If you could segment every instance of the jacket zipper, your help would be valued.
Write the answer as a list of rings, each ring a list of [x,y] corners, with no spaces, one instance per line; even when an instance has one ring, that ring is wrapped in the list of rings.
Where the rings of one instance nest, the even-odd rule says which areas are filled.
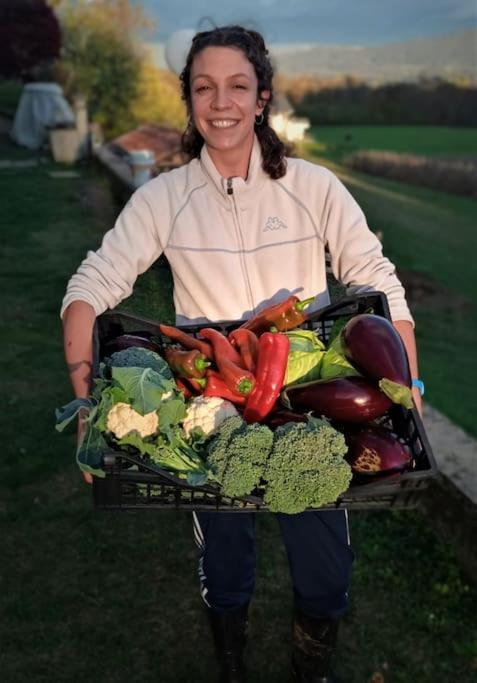
[[[241,252],[240,257],[248,294],[249,302],[249,306],[252,313],[254,313],[255,309],[253,295],[245,259],[245,252],[238,210],[233,189],[233,183],[231,177],[227,179],[227,195],[229,196],[232,206],[232,212],[235,220],[236,230],[238,236]]]

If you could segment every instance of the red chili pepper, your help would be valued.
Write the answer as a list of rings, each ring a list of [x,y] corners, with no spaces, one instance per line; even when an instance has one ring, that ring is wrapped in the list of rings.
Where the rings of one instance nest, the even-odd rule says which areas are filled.
[[[232,344],[238,347],[244,367],[254,373],[257,361],[258,353],[258,339],[254,332],[248,329],[242,328],[238,328],[231,332],[228,337]]]
[[[274,328],[279,332],[284,332],[295,328],[307,319],[307,315],[304,309],[316,298],[311,297],[301,302],[297,296],[291,296],[282,301],[266,308],[241,325],[241,329],[249,329],[259,336],[265,332],[267,332]]]
[[[164,353],[165,359],[173,371],[182,377],[191,378],[199,378],[204,377],[206,369],[210,364],[202,353],[197,350],[186,351],[173,347],[167,347]]]
[[[199,333],[201,337],[211,342],[215,361],[220,368],[219,359],[228,359],[233,363],[240,366],[242,363],[240,355],[230,342],[220,331],[210,328],[203,328]]]
[[[278,333],[263,333],[259,340],[259,349],[256,378],[257,382],[256,387],[247,402],[244,413],[244,420],[249,423],[262,421],[272,410],[282,389],[287,366],[290,343],[288,336]]]
[[[204,392],[204,396],[219,397],[228,400],[233,403],[240,405],[245,405],[246,401],[246,397],[245,396],[231,391],[220,375],[220,374],[213,370],[208,369],[206,374],[207,378],[207,384]]]
[[[202,341],[191,335],[175,327],[161,324],[159,326],[161,333],[173,341],[181,344],[185,348],[191,350],[196,349],[202,353],[209,360],[213,360],[213,353],[211,345],[208,342]]]
[[[219,358],[217,362],[221,377],[232,392],[244,395],[245,396],[250,394],[254,389],[256,381],[254,375],[249,371],[243,368],[226,358]]]

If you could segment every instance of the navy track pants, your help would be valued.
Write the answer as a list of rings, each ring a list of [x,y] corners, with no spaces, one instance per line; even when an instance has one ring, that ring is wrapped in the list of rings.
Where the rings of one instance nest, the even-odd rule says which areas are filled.
[[[293,515],[276,514],[286,548],[293,586],[295,605],[303,612],[313,617],[340,618],[347,609],[348,588],[354,556],[350,546],[346,510],[328,511],[311,511]],[[194,537],[200,552],[199,565],[199,575],[202,597],[206,605],[219,612],[240,607],[251,600],[254,588],[256,555],[255,542],[255,513],[227,513],[193,512]]]

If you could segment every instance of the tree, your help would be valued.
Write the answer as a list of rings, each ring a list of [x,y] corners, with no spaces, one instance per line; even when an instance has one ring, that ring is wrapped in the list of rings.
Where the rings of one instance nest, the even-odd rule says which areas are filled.
[[[44,0],[0,0],[0,76],[4,78],[20,78],[26,81],[34,77],[34,70],[49,64],[59,57],[61,45],[61,32],[59,22],[53,11]]]
[[[57,4],[57,10],[62,24],[64,39],[63,57],[58,70],[58,76],[66,93],[70,97],[79,92],[86,95],[91,118],[102,125],[107,137],[114,137],[133,126],[135,122],[132,110],[138,91],[139,77],[143,57],[134,42],[138,32],[149,24],[140,9],[131,5],[130,0],[94,0],[90,2],[83,0],[60,0]]]

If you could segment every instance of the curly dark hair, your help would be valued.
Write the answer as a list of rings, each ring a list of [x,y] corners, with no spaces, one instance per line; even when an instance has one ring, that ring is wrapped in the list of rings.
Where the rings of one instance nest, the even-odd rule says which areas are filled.
[[[265,90],[270,91],[270,96],[263,111],[263,122],[254,126],[261,147],[263,159],[263,169],[273,180],[283,177],[286,172],[286,158],[287,148],[269,124],[269,113],[273,98],[272,80],[273,76],[273,70],[262,35],[256,31],[247,29],[238,25],[229,25],[198,33],[194,36],[187,58],[186,64],[180,76],[182,97],[186,104],[190,122],[182,136],[182,150],[192,158],[198,158],[205,140],[194,125],[192,119],[191,93],[190,82],[191,68],[195,56],[204,49],[211,46],[227,46],[240,48],[253,66],[258,80],[257,97]]]

